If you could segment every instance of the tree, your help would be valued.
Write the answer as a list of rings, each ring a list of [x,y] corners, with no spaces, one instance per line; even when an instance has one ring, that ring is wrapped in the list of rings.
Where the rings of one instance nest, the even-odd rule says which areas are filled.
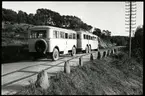
[[[28,17],[27,13],[20,10],[18,12],[17,19],[18,23],[26,23],[28,21],[27,18]]]
[[[134,42],[131,43],[133,43],[132,46],[134,48],[142,48],[143,50],[143,26],[138,26],[135,32],[135,37],[133,39]]]
[[[17,13],[14,11],[10,9],[6,9],[2,8],[2,20],[5,21],[13,22],[17,22]]]
[[[97,35],[99,38],[101,35],[101,29],[97,28],[94,28],[93,34]]]

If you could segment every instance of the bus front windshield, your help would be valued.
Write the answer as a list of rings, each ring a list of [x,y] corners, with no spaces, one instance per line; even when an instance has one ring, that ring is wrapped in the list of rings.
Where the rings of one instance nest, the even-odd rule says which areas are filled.
[[[31,30],[30,38],[34,38],[32,39],[39,38],[46,38],[46,30]]]

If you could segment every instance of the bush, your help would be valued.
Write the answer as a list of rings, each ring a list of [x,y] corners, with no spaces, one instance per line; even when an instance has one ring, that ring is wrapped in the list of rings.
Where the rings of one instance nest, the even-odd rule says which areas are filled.
[[[28,52],[28,48],[27,50],[28,46],[26,45],[14,45],[16,46],[12,45],[14,46],[3,46],[2,49],[2,63],[15,62],[15,61],[26,60],[29,58]]]

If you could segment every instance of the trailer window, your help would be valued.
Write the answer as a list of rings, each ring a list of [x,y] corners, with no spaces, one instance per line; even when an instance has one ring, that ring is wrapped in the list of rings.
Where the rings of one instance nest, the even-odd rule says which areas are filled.
[[[83,37],[84,35],[84,39],[86,39],[86,35],[84,33]]]
[[[86,35],[86,39],[88,39],[88,37],[90,36]]]
[[[77,34],[73,33],[73,39],[76,39],[76,35]]]
[[[69,38],[68,37],[68,33],[65,33],[65,39]]]

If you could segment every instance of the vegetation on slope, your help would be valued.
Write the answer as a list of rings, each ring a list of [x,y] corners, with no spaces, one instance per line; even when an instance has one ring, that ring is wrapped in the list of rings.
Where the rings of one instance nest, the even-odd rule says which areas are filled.
[[[66,74],[62,72],[59,73],[54,77],[50,79],[51,81],[50,87],[46,90],[42,90],[41,88],[37,87],[32,83],[23,90],[17,93],[18,96],[18,94],[21,95],[139,95],[143,94],[143,63],[141,63],[137,62],[135,58],[133,58],[129,59],[126,53],[118,53],[120,54],[112,55],[112,57],[108,57],[101,60],[95,60],[91,62],[86,62],[83,67],[79,67],[73,68],[70,75]]]

